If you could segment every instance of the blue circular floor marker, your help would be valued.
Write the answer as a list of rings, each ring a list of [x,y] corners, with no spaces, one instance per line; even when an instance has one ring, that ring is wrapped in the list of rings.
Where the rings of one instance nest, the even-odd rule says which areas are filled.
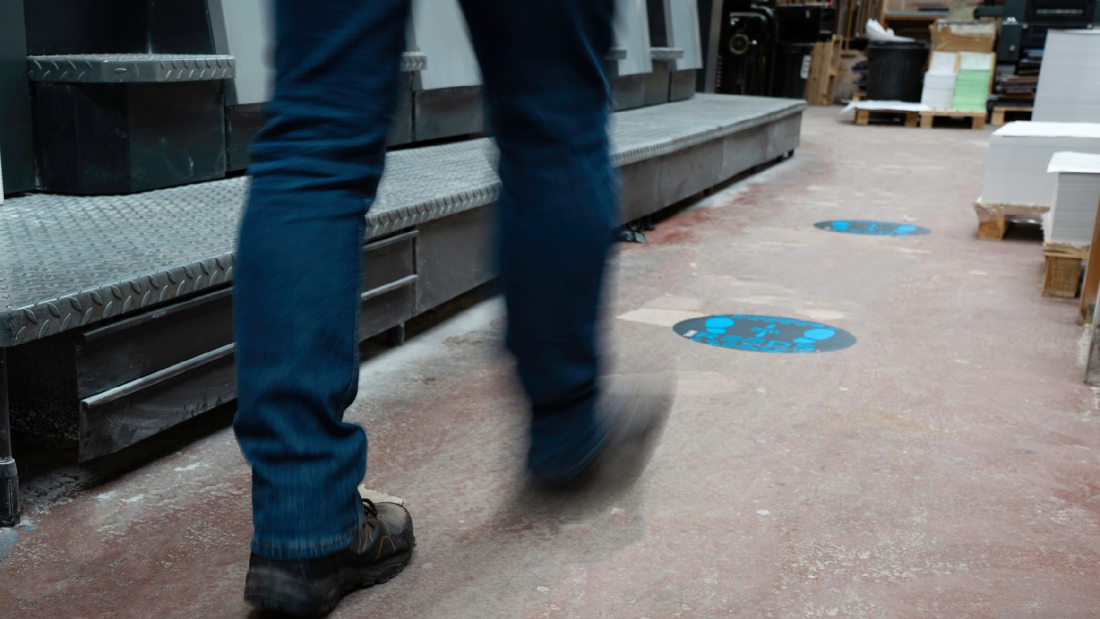
[[[856,343],[855,336],[839,328],[813,322],[790,318],[748,315],[719,315],[689,319],[676,324],[673,328],[676,333],[693,341],[710,345],[758,352],[779,353],[810,353],[835,351],[849,347]]]
[[[833,220],[815,223],[814,226],[820,229],[828,231],[866,235],[889,236],[911,236],[926,235],[932,232],[928,229],[912,225],[887,222],[860,220]]]

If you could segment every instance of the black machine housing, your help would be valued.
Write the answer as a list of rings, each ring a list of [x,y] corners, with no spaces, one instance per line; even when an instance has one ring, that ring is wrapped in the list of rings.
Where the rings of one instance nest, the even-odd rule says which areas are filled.
[[[823,4],[803,4],[783,5],[747,0],[725,0],[718,11],[711,10],[711,19],[704,26],[712,29],[711,36],[703,38],[712,42],[712,49],[708,49],[707,61],[715,64],[713,91],[724,94],[755,95],[794,98],[802,98],[809,66],[809,55],[815,42],[829,39],[835,30],[835,10]],[[704,9],[701,2],[700,14]]]
[[[992,0],[988,0],[975,10],[975,17],[1004,17],[997,45],[997,64],[1002,65],[1013,65],[1019,61],[1026,50],[1044,49],[1047,35],[1050,29],[1091,29],[1100,23],[1100,11],[1097,11],[1096,0],[1005,0],[1003,4],[997,4]]]

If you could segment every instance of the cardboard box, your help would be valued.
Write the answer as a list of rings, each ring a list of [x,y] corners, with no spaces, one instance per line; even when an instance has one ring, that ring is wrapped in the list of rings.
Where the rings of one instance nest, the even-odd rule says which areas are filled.
[[[996,37],[996,26],[992,23],[969,21],[961,22],[957,21],[939,20],[929,26],[931,34],[931,52],[939,51],[989,53],[993,53]]]

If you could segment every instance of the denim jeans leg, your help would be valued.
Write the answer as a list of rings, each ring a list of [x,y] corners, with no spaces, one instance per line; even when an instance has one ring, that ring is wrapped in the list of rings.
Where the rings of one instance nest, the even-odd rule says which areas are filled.
[[[238,239],[234,284],[234,320],[238,382],[238,411],[233,425],[243,453],[252,466],[254,553],[273,559],[308,559],[336,552],[351,542],[362,510],[355,489],[365,474],[367,442],[363,428],[343,421],[343,413],[356,395],[358,368],[357,327],[366,211],[374,197],[384,165],[386,134],[395,106],[407,8],[407,0],[275,0],[277,80],[273,99],[266,108],[267,123],[252,146],[251,188]]]
[[[508,0],[462,0],[482,71],[491,126],[501,153],[499,172],[503,186],[499,204],[501,222],[499,255],[502,283],[509,317],[507,343],[516,360],[520,381],[531,401],[533,412],[528,468],[544,482],[555,483],[572,477],[595,457],[608,435],[597,423],[594,407],[598,395],[600,311],[605,265],[617,221],[618,177],[610,158],[607,125],[609,117],[609,90],[603,67],[612,36],[613,0],[555,0],[548,2]]]

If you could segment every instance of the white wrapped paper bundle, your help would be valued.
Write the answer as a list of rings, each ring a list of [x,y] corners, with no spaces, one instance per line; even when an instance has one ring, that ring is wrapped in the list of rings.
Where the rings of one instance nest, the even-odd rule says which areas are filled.
[[[1100,155],[1074,152],[1060,152],[1054,154],[1048,166],[1048,173],[1056,177],[1056,188],[1052,208],[1043,218],[1044,241],[1056,243],[1065,243],[1084,246],[1091,243],[1093,229],[1100,200]]]
[[[1052,206],[1057,180],[1055,176],[1046,172],[1054,153],[1069,151],[1100,155],[1100,123],[1011,122],[994,132],[991,138],[981,200],[987,204],[1002,204]]]

